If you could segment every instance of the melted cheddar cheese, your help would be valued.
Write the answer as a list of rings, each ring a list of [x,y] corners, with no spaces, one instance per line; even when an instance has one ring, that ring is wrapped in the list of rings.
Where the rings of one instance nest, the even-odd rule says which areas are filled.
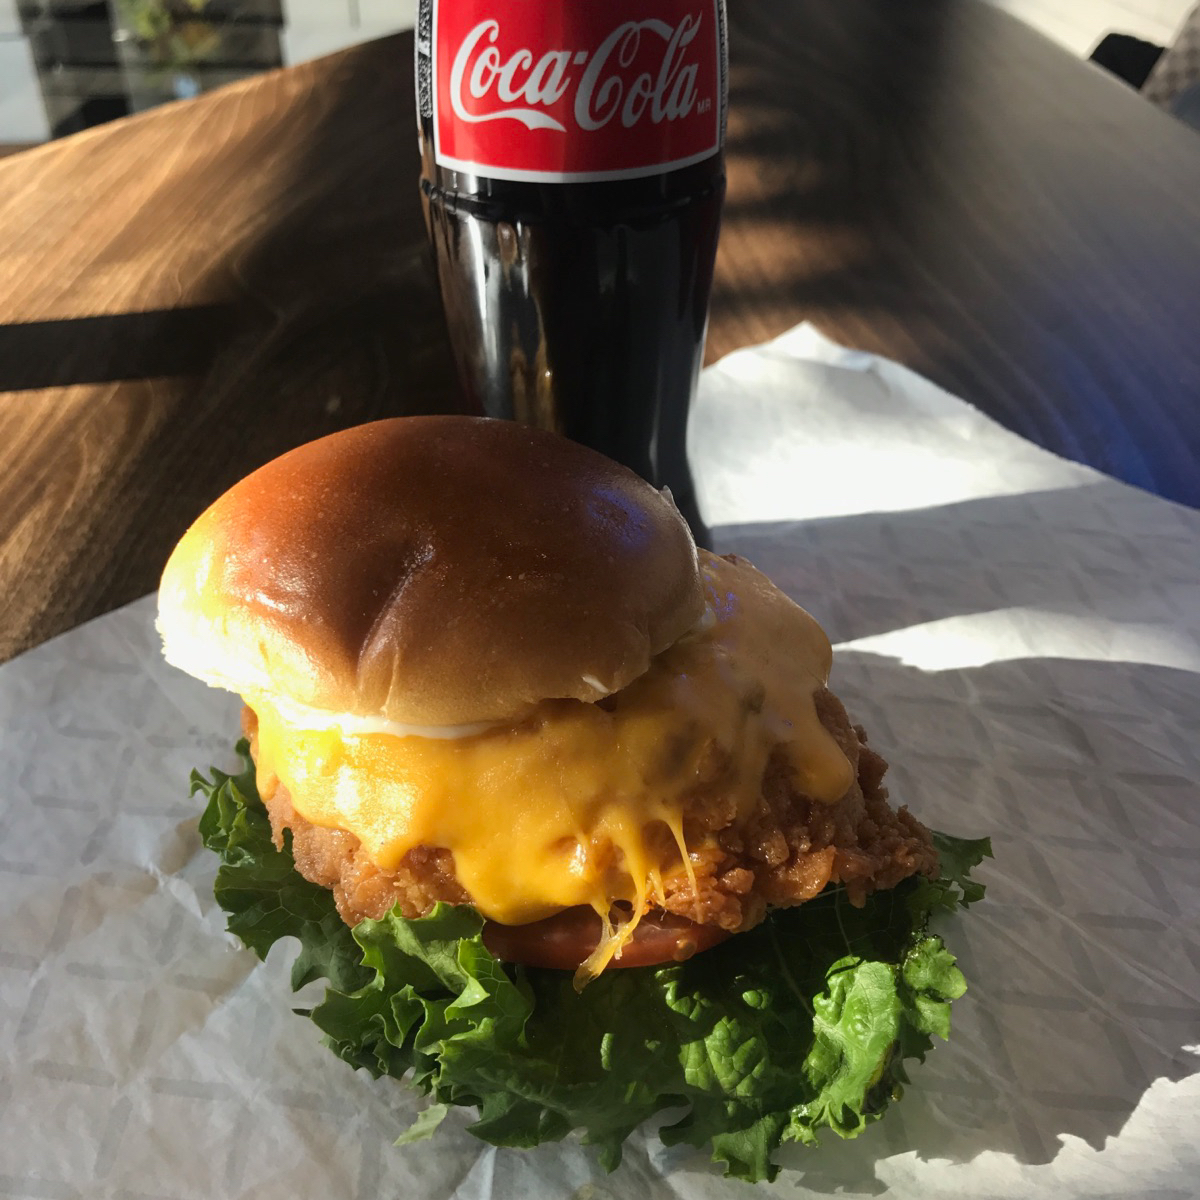
[[[818,718],[813,695],[825,684],[831,664],[831,646],[818,624],[750,565],[701,554],[707,611],[701,625],[659,656],[644,676],[599,704],[549,699],[520,723],[449,738],[352,731],[324,718],[320,728],[299,728],[294,708],[282,714],[268,696],[246,696],[258,717],[258,769],[260,788],[283,782],[298,813],[316,825],[350,830],[377,866],[391,870],[418,844],[451,850],[458,879],[484,916],[506,924],[528,923],[574,905],[591,905],[606,920],[614,902],[629,902],[636,918],[670,873],[692,870],[683,848],[683,818],[688,805],[707,795],[733,796],[743,818],[757,806],[769,755],[781,747],[799,790],[828,804],[842,797],[854,781],[851,765]]]

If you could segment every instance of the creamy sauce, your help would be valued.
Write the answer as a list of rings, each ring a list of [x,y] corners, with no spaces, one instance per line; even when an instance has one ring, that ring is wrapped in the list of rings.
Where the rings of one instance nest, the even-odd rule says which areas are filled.
[[[692,869],[681,853],[683,813],[698,789],[734,796],[742,817],[756,808],[771,750],[782,745],[798,789],[826,804],[839,800],[853,783],[853,768],[818,718],[813,695],[826,683],[831,663],[831,646],[818,624],[751,567],[702,553],[700,563],[711,617],[657,658],[645,675],[600,705],[570,700],[546,701],[521,723],[454,737],[401,736],[363,726],[361,718],[310,730],[296,725],[304,712],[252,694],[245,697],[258,716],[259,787],[268,788],[276,777],[287,787],[296,810],[313,824],[351,830],[377,865],[392,870],[415,845],[443,847],[453,852],[458,879],[484,916],[508,924],[528,923],[574,905],[589,904],[606,918],[616,901],[628,901],[638,915],[649,896],[661,896],[663,877]]]

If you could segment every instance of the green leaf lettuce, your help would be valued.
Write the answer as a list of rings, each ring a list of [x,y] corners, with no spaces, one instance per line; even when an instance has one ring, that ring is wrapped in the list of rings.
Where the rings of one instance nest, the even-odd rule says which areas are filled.
[[[948,1037],[951,1004],[967,987],[951,953],[927,928],[930,916],[964,907],[983,896],[968,872],[990,853],[989,843],[935,835],[943,866],[939,880],[912,879],[854,909],[837,888],[798,908],[776,912],[762,925],[684,963],[604,973],[578,995],[568,973],[501,965],[482,945],[482,918],[471,908],[439,905],[425,918],[410,921],[394,913],[349,930],[337,915],[331,894],[297,874],[288,844],[276,849],[243,741],[244,770],[238,775],[193,776],[193,788],[209,798],[200,826],[205,844],[222,858],[214,891],[234,933],[262,958],[279,938],[295,937],[301,946],[291,977],[296,989],[320,976],[330,983],[324,1000],[308,1013],[338,1057],[373,1074],[406,1077],[433,1101],[401,1142],[429,1135],[452,1104],[479,1110],[471,1132],[496,1146],[531,1147],[580,1129],[608,1170],[617,1167],[623,1141],[645,1120],[667,1109],[679,1118],[658,1130],[662,1141],[706,1147],[731,1176],[751,1181],[774,1178],[773,1151],[784,1141],[814,1142],[821,1127],[852,1138],[879,1117],[906,1081],[905,1060],[923,1060],[935,1037]]]

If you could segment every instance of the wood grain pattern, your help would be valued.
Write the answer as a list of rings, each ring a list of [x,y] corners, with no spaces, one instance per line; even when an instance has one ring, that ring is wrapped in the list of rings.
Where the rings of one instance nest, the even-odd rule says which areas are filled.
[[[154,588],[168,550],[192,518],[236,478],[296,443],[382,414],[447,410],[458,403],[417,200],[410,35],[401,35],[21,153],[0,163],[0,594],[5,595],[0,660]],[[903,360],[1045,446],[1186,502],[1200,504],[1200,138],[992,7],[952,0],[902,6],[882,0],[731,0],[730,187],[713,301],[709,360],[811,318],[835,338]]]
[[[0,507],[0,584],[6,596],[0,659],[152,589],[170,548],[199,511],[247,471],[303,441],[392,412],[440,411],[455,404],[450,361],[426,252],[417,192],[410,42],[398,39],[323,63],[262,77],[190,104],[176,105],[29,152],[22,161],[0,164]]]
[[[1200,138],[1124,86],[999,11],[953,0],[906,5],[850,0],[837,5],[736,4],[729,153],[730,186],[714,296],[710,355],[775,335],[807,316],[840,341],[895,357],[970,400],[1016,431],[1058,452],[1185,503],[1200,505]]]

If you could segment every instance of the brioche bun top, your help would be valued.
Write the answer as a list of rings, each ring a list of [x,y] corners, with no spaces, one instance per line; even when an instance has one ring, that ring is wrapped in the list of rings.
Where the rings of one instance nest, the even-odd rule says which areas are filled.
[[[428,728],[517,719],[548,697],[593,701],[630,683],[703,615],[703,599],[692,535],[670,500],[626,468],[557,435],[508,421],[452,416],[395,418],[353,428],[296,448],[244,478],[200,516],[176,547],[164,571],[159,596],[159,627],[167,660],[206,681],[246,695],[265,694],[321,710]]]

